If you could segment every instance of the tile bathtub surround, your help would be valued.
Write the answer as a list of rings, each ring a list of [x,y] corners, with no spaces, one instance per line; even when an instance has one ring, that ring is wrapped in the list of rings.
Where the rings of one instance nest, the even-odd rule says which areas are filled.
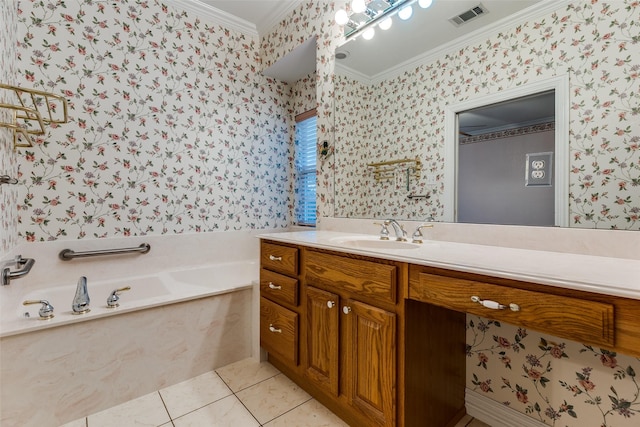
[[[100,239],[90,239],[79,241],[61,240],[42,242],[22,243],[9,252],[4,259],[10,259],[19,254],[25,257],[34,258],[36,262],[30,273],[2,291],[26,293],[28,290],[45,289],[53,286],[75,284],[80,276],[87,276],[90,281],[125,278],[133,276],[152,275],[162,271],[178,270],[218,263],[222,263],[246,260],[259,260],[259,240],[254,236],[264,231],[252,230],[202,233],[188,233],[171,235],[119,237]],[[103,256],[63,261],[58,257],[60,251],[68,248],[77,251],[135,247],[143,243],[149,243],[152,249],[146,254],[130,254],[114,256]]]
[[[13,336],[0,338],[0,373],[2,380],[0,384],[0,425],[28,427],[56,425],[99,411],[194,377],[216,368],[250,356],[252,349],[252,290],[248,289],[207,298],[159,307]],[[177,397],[168,409],[182,411],[186,406]],[[198,391],[198,382],[190,386]]]

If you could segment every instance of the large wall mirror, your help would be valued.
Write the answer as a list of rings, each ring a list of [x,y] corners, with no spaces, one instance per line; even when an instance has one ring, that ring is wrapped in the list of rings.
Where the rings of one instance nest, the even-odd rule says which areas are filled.
[[[624,22],[624,8],[606,20],[590,1],[559,2],[547,1],[482,1],[486,14],[457,27],[448,20],[478,5],[477,1],[434,1],[430,9],[415,8],[410,21],[395,21],[389,31],[378,30],[372,40],[355,39],[336,49],[335,90],[335,217],[382,218],[640,230],[640,150],[633,150],[635,135],[640,134],[640,122],[618,123],[630,106],[618,94],[629,90],[624,70],[614,66],[617,49],[601,40],[599,45],[577,42],[567,32],[579,30],[591,34],[610,31],[611,21]],[[496,194],[509,194],[515,187],[521,200],[551,200],[551,210],[526,220],[504,218],[508,205],[491,214],[485,203]],[[519,180],[509,189],[491,176],[483,177],[473,167],[493,161],[505,165],[510,158]],[[486,152],[479,141],[500,134],[526,134],[536,144],[514,150],[502,137]],[[535,110],[551,104],[553,108],[527,118],[517,118],[516,110],[529,101]],[[480,190],[491,188],[494,195],[484,196]],[[506,120],[517,126],[504,126]],[[583,53],[589,48],[588,61]]]

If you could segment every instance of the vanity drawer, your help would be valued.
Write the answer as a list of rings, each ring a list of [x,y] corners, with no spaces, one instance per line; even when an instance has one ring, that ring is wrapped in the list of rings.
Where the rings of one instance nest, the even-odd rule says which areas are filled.
[[[265,269],[261,269],[260,276],[260,286],[261,296],[265,296],[270,299],[296,306],[298,305],[298,281],[297,279],[282,275]]]
[[[296,276],[298,273],[298,249],[295,247],[286,246],[262,241],[261,248],[261,263],[262,267],[271,270],[280,272],[284,274]]]
[[[452,309],[504,321],[514,325],[526,327],[576,341],[604,346],[609,348],[614,345],[614,306],[610,304],[525,290],[482,282],[425,273],[419,273],[419,281],[411,281],[409,285],[409,298]],[[495,309],[489,308],[480,303],[472,301],[473,296],[489,305],[493,302],[497,302],[507,307]],[[518,311],[511,310],[510,304],[516,304]]]
[[[397,267],[393,265],[314,251],[307,251],[305,258],[305,284],[324,288],[344,290],[364,298],[389,303],[395,303],[397,299]]]
[[[261,296],[260,301],[260,344],[267,352],[276,354],[288,361],[292,362],[297,366],[298,360],[298,314],[279,305]]]

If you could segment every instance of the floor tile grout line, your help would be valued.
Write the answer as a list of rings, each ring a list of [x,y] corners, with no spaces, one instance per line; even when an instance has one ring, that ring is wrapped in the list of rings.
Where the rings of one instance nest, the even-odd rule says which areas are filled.
[[[202,409],[213,404],[218,402],[231,396],[235,394],[232,391],[231,393],[227,395],[215,400],[196,408],[173,418],[169,415],[172,422],[187,415]]]
[[[308,399],[301,403],[288,410],[277,416],[271,419],[263,424],[261,425],[263,426],[281,417],[299,407],[305,404],[314,399],[311,395]]]
[[[159,396],[167,414],[169,418],[173,425],[173,420],[171,415],[164,400],[160,391],[161,390],[157,390],[158,396]]]
[[[243,391],[256,385],[262,383],[279,375],[282,375],[282,371],[277,373],[267,378],[261,380],[253,384],[247,386],[243,388],[236,391],[231,390],[234,394]],[[218,370],[214,370],[214,371],[230,389],[232,389],[231,388],[227,382],[223,379],[217,371]]]

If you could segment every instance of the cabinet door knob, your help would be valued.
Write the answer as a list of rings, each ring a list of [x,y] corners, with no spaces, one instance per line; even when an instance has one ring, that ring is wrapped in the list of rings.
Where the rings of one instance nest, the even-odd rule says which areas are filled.
[[[282,289],[282,286],[273,284],[273,282],[269,282],[268,287],[273,290],[278,290]]]
[[[282,261],[282,257],[280,256],[269,255],[269,259],[272,261]]]
[[[327,307],[329,308],[333,308],[335,305],[335,301],[327,301]]]
[[[282,329],[281,328],[277,328],[272,324],[269,325],[269,330],[273,333],[282,333]]]
[[[351,311],[351,307],[347,306],[343,306],[343,309],[342,310],[344,314],[349,314]]]

